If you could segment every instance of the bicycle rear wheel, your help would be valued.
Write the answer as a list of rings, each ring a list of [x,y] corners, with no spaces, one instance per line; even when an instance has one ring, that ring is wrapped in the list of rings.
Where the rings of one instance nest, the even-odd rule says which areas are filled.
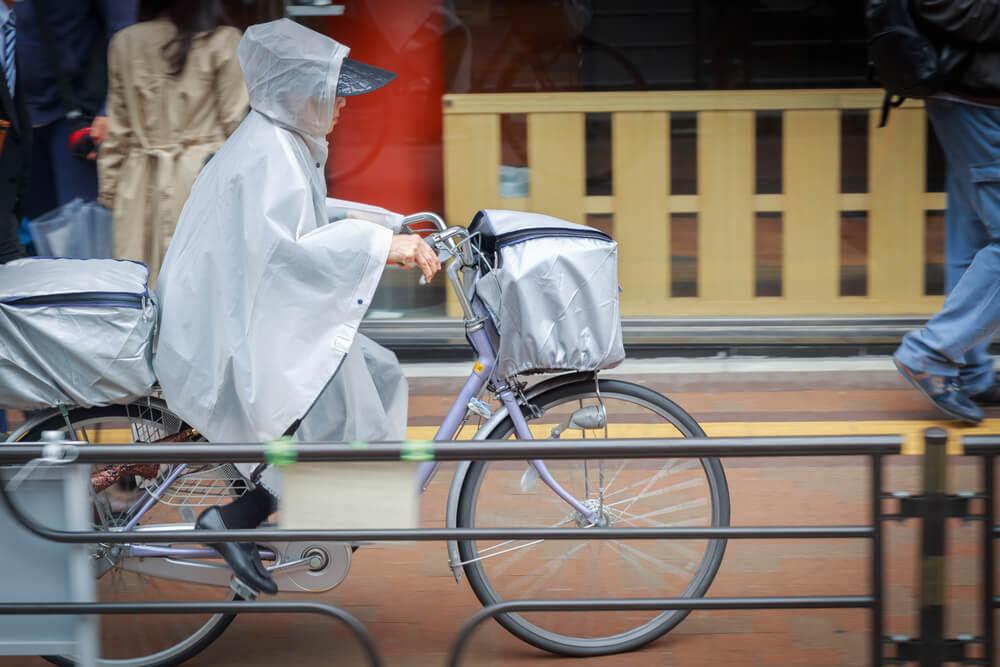
[[[220,636],[235,618],[233,614],[197,615],[138,615],[106,616],[101,619],[101,667],[170,667],[184,663],[205,649]],[[45,430],[69,431],[77,439],[99,444],[115,444],[151,442],[179,432],[188,427],[159,400],[144,399],[131,405],[71,409],[66,417],[54,410],[21,436],[19,441],[38,441]],[[131,571],[119,551],[110,545],[97,545],[94,556],[99,560],[98,602],[134,602],[176,600],[232,600],[237,598],[230,589],[164,579]],[[216,482],[190,481],[183,478],[169,487],[162,501],[145,514],[136,529],[158,525],[180,528],[191,524],[191,507],[196,489],[202,488],[203,497],[209,501],[213,491],[221,497],[228,492]],[[126,477],[94,496],[94,530],[109,530],[125,525],[135,509],[135,503],[145,495],[141,479]],[[70,657],[46,656],[47,660],[57,665],[70,666],[75,664]],[[223,566],[221,560],[200,560],[203,564]],[[158,476],[161,480],[168,471],[163,465]]]
[[[484,605],[518,599],[581,599],[604,598],[701,597],[706,593],[722,562],[726,540],[610,540],[554,541],[468,541],[459,543],[460,555],[473,590]],[[620,460],[614,461],[551,461],[546,464],[555,479],[600,518],[600,525],[610,527],[728,527],[730,519],[729,492],[723,468],[717,459]],[[602,379],[582,381],[548,391],[532,401],[543,413],[529,422],[535,438],[545,438],[580,408],[602,404],[608,416],[604,429],[571,432],[565,437],[691,437],[705,435],[694,419],[669,399],[647,388],[626,382]],[[561,499],[522,462],[474,462],[467,473],[459,501],[458,526],[471,528],[542,527],[589,527],[593,525]],[[527,643],[556,654],[576,656],[606,655],[637,649],[669,632],[687,616],[687,611],[669,610],[661,612],[580,612],[509,614],[496,617],[503,627]],[[487,435],[489,439],[513,438],[513,426],[508,418]]]

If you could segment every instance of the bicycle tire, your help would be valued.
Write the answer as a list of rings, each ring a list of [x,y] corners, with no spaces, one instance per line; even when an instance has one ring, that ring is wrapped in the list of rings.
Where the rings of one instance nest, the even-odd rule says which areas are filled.
[[[545,631],[514,613],[497,616],[496,620],[509,632],[523,641],[540,649],[562,656],[587,657],[616,654],[638,649],[660,638],[681,623],[690,612],[682,609],[664,612],[637,629],[604,638],[570,638]],[[656,407],[686,437],[705,436],[697,421],[670,399],[646,387],[618,380],[599,379],[599,393],[604,397],[627,396]],[[719,459],[703,458],[701,462],[712,493],[712,527],[730,526],[730,497],[725,474]],[[465,573],[476,596],[485,607],[502,601],[492,587],[475,554],[473,542],[459,542],[459,551]],[[698,572],[684,592],[683,597],[703,597],[721,567],[727,540],[710,540]],[[487,463],[479,461],[472,464],[466,476],[460,495],[458,509],[458,528],[474,528],[474,506]],[[549,408],[579,397],[595,395],[594,380],[583,380],[547,391],[531,401],[544,412]],[[512,433],[513,425],[509,417],[494,427],[486,439],[504,439]]]

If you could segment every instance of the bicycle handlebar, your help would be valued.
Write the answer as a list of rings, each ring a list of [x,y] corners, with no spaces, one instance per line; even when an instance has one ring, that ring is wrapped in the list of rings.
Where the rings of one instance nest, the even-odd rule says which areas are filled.
[[[403,217],[402,226],[409,228],[416,224],[427,222],[434,224],[438,232],[442,232],[446,230],[447,226],[444,220],[437,214],[430,212],[420,212]]]
[[[401,226],[415,232],[414,227],[422,223],[430,223],[438,230],[427,237],[427,242],[439,252],[447,252],[451,257],[446,266],[446,274],[454,290],[466,320],[471,321],[476,317],[464,287],[463,271],[475,267],[475,257],[469,240],[470,236],[467,228],[459,226],[448,227],[445,222],[439,215],[429,212],[421,212],[404,217]]]

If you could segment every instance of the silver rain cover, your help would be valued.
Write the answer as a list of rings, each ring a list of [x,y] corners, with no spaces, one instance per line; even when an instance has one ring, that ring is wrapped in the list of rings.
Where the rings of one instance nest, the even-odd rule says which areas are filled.
[[[351,217],[362,205],[326,201],[327,136],[333,123],[337,75],[347,47],[286,19],[248,28],[238,50],[253,109],[198,176],[182,212],[157,282],[162,322],[154,364],[164,397],[173,410],[212,442],[266,441],[280,436],[305,416],[337,371],[354,342],[358,327],[369,306],[388,259],[393,231],[382,225],[393,217],[372,207],[361,213],[380,222]]]
[[[497,369],[504,376],[533,372],[590,371],[617,366],[625,357],[622,340],[617,263],[617,245],[610,237],[595,229],[545,215],[512,211],[489,210],[478,213],[470,229],[474,233],[484,260],[475,293],[488,312],[499,335]]]
[[[94,406],[128,402],[149,394],[156,381],[152,366],[152,349],[157,320],[157,308],[147,288],[148,270],[142,263],[115,260],[23,259],[0,265],[0,406],[18,409],[33,409],[63,405]]]
[[[302,421],[294,436],[298,442],[376,442],[405,440],[408,409],[408,384],[396,356],[390,351],[361,334],[357,334],[350,349],[337,373],[320,395]],[[280,476],[269,466],[256,481],[276,496],[280,496]],[[237,464],[237,468],[248,477],[252,477],[257,464]]]

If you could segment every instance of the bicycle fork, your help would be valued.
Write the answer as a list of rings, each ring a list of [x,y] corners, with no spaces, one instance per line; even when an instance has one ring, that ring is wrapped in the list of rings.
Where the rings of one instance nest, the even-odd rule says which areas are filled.
[[[544,461],[536,459],[528,462],[534,467],[542,481],[586,520],[590,524],[597,525],[599,521],[599,515],[587,507],[574,496],[561,486],[548,469]],[[529,440],[534,439],[515,395],[510,389],[506,388],[500,391],[499,396],[507,410],[518,438],[522,440]],[[570,422],[574,421],[572,416]]]

